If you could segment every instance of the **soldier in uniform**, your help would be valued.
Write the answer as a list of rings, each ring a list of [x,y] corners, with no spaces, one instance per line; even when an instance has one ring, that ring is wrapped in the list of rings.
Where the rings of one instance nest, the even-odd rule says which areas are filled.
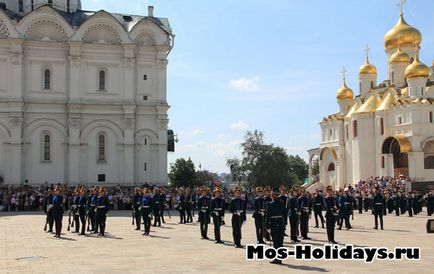
[[[211,211],[210,204],[211,200],[207,195],[207,187],[204,186],[200,188],[200,191],[201,195],[198,199],[197,207],[199,218],[200,225],[201,239],[209,239],[207,236],[208,225],[210,221],[210,215]]]
[[[86,223],[86,190],[84,186],[83,185],[80,189],[79,193],[78,204],[78,213],[81,225],[81,233],[78,235],[85,235]],[[77,226],[76,231],[79,232],[79,227],[78,228]]]
[[[407,193],[406,202],[407,200],[406,208],[408,212],[409,216],[409,217],[413,217],[413,199],[410,193]]]
[[[290,224],[290,234],[292,243],[296,243],[300,242],[297,237],[298,223],[299,215],[299,211],[298,213],[297,208],[298,190],[294,187],[291,192],[291,196],[288,203],[288,212]]]
[[[303,240],[309,240],[311,239],[308,235],[308,231],[309,211],[309,200],[307,196],[306,195],[306,190],[302,188],[301,191],[301,195],[298,199],[297,202],[297,206],[298,210],[300,213],[300,232]]]
[[[102,236],[103,237],[105,236],[106,222],[107,214],[110,208],[110,205],[104,189],[102,186],[99,190],[99,194],[97,200],[96,208],[97,208],[96,214],[97,222],[99,226],[99,232],[98,236]]]
[[[333,193],[333,189],[331,185],[328,185],[326,189],[326,196],[324,200],[324,204],[326,211],[326,226],[328,239],[329,243],[333,244],[337,244],[334,239],[335,216],[337,209],[334,196]]]
[[[268,205],[272,200],[271,188],[268,186],[267,185],[264,189],[265,194],[263,200],[264,198],[264,202],[265,208],[266,209]],[[268,231],[264,229],[264,237],[267,241],[271,241],[270,235]]]
[[[162,222],[165,223],[164,216],[164,211],[166,207],[166,198],[165,189],[162,187],[160,190],[160,212],[159,216],[160,216]]]
[[[160,195],[160,191],[159,189],[155,187],[154,190],[154,194],[153,198],[154,204],[153,212],[154,216],[154,227],[158,226],[161,227],[160,210],[161,212],[160,203],[161,199]]]
[[[379,187],[377,185],[375,188],[375,195],[373,198],[373,209],[375,221],[375,225],[374,229],[378,229],[378,219],[380,219],[380,222],[381,230],[383,230],[383,214],[384,198],[381,193],[381,191]]]
[[[93,187],[92,192],[93,193],[89,196],[88,207],[88,217],[90,220],[91,225],[91,229],[92,233],[98,233],[98,227],[96,223],[96,207],[98,195],[97,187]]]
[[[283,203],[288,213],[288,196],[286,191],[285,186],[280,186],[279,191],[280,189],[280,193],[279,198],[282,203]],[[285,219],[286,217],[285,223],[287,224],[288,222],[287,217],[288,219],[288,214],[286,214]],[[285,227],[284,236],[289,236],[286,233],[286,225]]]
[[[340,220],[338,229],[341,230],[344,222],[345,220],[345,225],[347,229],[348,230],[352,228],[350,222],[349,217],[351,213],[351,200],[348,194],[349,190],[348,188],[345,188],[344,193],[340,198],[339,203],[339,209],[340,207],[339,214]]]
[[[178,192],[178,201],[177,208],[179,212],[180,216],[180,224],[185,224],[186,222],[185,210],[186,206],[186,201],[184,193],[184,191],[181,187]]]
[[[426,195],[427,207],[427,215],[430,216],[433,214],[434,210],[434,190],[430,190],[432,191]]]
[[[256,230],[257,242],[259,244],[265,244],[264,240],[263,240],[265,228],[265,219],[264,221],[265,213],[265,202],[263,198],[263,188],[261,187],[257,187],[256,190],[256,196],[253,203],[253,208],[254,212],[252,217],[255,219],[255,226]]]
[[[63,213],[64,213],[63,206],[63,196],[61,195],[62,191],[61,187],[57,186],[55,189],[53,199],[53,205],[52,212],[55,225],[55,236],[53,237],[60,238],[61,236],[62,225]]]
[[[53,206],[54,188],[52,187],[51,186],[48,190],[48,194],[45,200],[45,204],[46,208],[45,207],[46,215],[46,223],[48,224],[49,228],[47,232],[48,233],[52,233],[53,231],[54,220],[53,215],[53,209],[52,211]]]
[[[265,224],[266,228],[270,230],[273,243],[273,247],[276,249],[283,247],[284,235],[284,231],[286,224],[287,215],[287,211],[285,206],[279,197],[279,189],[275,188],[272,194],[273,200],[268,206],[266,210],[265,217]],[[269,263],[277,264],[281,264],[282,261],[275,259]]]
[[[143,194],[141,204],[141,213],[143,218],[144,224],[144,231],[143,235],[149,235],[150,231],[151,223],[151,216],[150,218],[151,212],[155,211],[154,210],[154,202],[152,196],[151,198],[151,193],[150,189],[146,188],[143,190]]]
[[[230,210],[232,214],[232,226],[234,245],[237,248],[242,248],[241,242],[242,234],[242,230],[241,230],[243,222],[246,221],[246,207],[247,209],[246,201],[241,199],[241,190],[238,186],[234,189],[234,193],[235,197],[231,199],[230,208]]]
[[[391,193],[388,191],[385,192],[386,200],[387,210],[389,214],[392,214],[393,213],[394,203],[393,197],[391,197]]]
[[[358,205],[357,204],[358,208],[359,214],[362,214],[363,212],[363,195],[365,194],[361,193],[358,193],[357,199]]]
[[[211,215],[213,219],[214,227],[215,244],[221,243],[225,243],[221,240],[221,237],[220,228],[222,224],[222,220],[224,220],[225,208],[225,202],[223,198],[221,196],[221,189],[217,187],[218,188],[215,188],[213,192],[215,197],[211,199]]]
[[[401,201],[400,201],[401,199],[399,193],[395,193],[394,196],[393,200],[394,204],[394,208],[396,216],[399,216],[400,214],[400,207]]]
[[[142,199],[142,192],[140,188],[135,188],[135,193],[132,199],[132,208],[136,226],[136,229],[134,230],[140,230],[141,222],[141,210],[140,210]]]
[[[187,220],[186,218],[186,223],[191,223],[193,222],[192,209],[193,211],[194,201],[191,189],[189,188],[187,188],[186,193],[185,203],[186,209],[186,214]]]
[[[323,208],[324,204],[324,198],[321,192],[322,191],[317,190],[316,193],[315,197],[313,199],[314,214],[315,220],[315,227],[318,228],[318,217],[320,218],[322,226],[323,229],[324,227],[324,219],[322,213]]]
[[[72,206],[73,224],[75,228],[75,231],[72,231],[72,233],[78,233],[79,231],[80,222],[78,206],[80,196],[79,189],[80,191],[80,186],[75,188],[74,193],[72,199]]]

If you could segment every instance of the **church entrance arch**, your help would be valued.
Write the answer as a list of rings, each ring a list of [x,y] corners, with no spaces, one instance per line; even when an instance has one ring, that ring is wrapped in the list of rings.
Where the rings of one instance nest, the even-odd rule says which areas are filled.
[[[389,154],[393,156],[393,169],[395,178],[401,175],[406,177],[409,175],[408,164],[408,154],[411,150],[411,145],[407,138],[401,135],[396,135],[388,138],[383,142],[382,151],[383,154]]]

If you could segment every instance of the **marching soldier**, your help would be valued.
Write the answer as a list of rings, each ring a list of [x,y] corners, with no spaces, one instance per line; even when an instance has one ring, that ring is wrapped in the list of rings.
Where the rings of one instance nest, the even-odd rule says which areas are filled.
[[[297,237],[298,224],[299,214],[297,211],[297,207],[298,191],[296,188],[293,188],[291,192],[291,197],[289,200],[289,211],[290,231],[291,241],[292,243],[296,243],[300,242]]]
[[[230,206],[230,210],[232,214],[232,225],[234,245],[237,248],[242,248],[241,242],[242,234],[242,230],[241,230],[243,222],[246,221],[246,207],[247,209],[246,201],[241,199],[241,190],[238,186],[234,189],[234,193],[235,197],[231,200]]]
[[[136,229],[134,230],[140,230],[141,218],[141,210],[140,210],[142,199],[142,193],[140,188],[136,188],[135,191],[135,193],[132,200],[132,205],[133,215],[134,221],[135,219]]]
[[[86,199],[85,194],[86,196],[86,190],[84,186],[82,186],[79,193],[78,204],[78,213],[81,224],[81,233],[78,235],[85,235],[86,223]],[[79,227],[77,227],[75,232],[79,232]]]
[[[97,207],[96,215],[97,219],[97,223],[99,226],[99,232],[98,236],[100,236],[104,237],[105,235],[106,222],[107,214],[110,208],[110,205],[107,197],[106,196],[105,190],[102,186],[99,191],[99,195],[98,195],[96,207]]]
[[[161,227],[160,210],[161,210],[160,205],[161,198],[160,195],[160,191],[156,186],[154,189],[154,194],[153,198],[154,204],[153,212],[154,216],[154,227],[158,226]]]
[[[207,236],[208,225],[210,221],[210,212],[211,214],[210,207],[210,199],[207,195],[207,187],[204,186],[200,188],[201,195],[198,200],[197,208],[199,217],[201,235],[201,239],[209,239]]]
[[[391,214],[393,213],[394,203],[393,196],[392,198],[389,191],[387,191],[385,192],[386,198],[386,202],[388,213]]]
[[[316,222],[315,228],[318,228],[318,217],[320,218],[322,226],[323,229],[324,227],[324,219],[322,214],[322,210],[324,205],[324,198],[321,191],[317,190],[319,191],[316,191],[316,194],[313,201],[314,210],[315,224]]]
[[[151,223],[151,218],[150,216],[154,209],[154,202],[152,197],[151,196],[151,191],[147,188],[146,187],[143,191],[143,195],[141,205],[141,213],[143,218],[144,224],[144,231],[143,235],[149,235],[150,231]]]
[[[308,237],[308,231],[309,211],[309,200],[306,195],[306,190],[302,188],[301,191],[301,196],[298,198],[297,203],[297,207],[300,213],[300,232],[303,240],[309,240],[312,238]]]
[[[379,187],[377,185],[375,188],[375,195],[373,198],[373,209],[375,221],[375,225],[374,229],[378,229],[378,219],[380,219],[380,222],[381,230],[383,230],[383,214],[384,198],[381,194],[381,191]]]
[[[433,214],[434,210],[434,190],[432,190],[426,195],[427,205],[427,215],[430,216]]]
[[[267,185],[264,189],[265,194],[263,198],[264,200],[265,209],[266,209],[268,205],[272,200],[271,188],[268,186]],[[264,237],[267,241],[271,241],[270,235],[268,231],[264,229]]]
[[[362,193],[358,193],[357,198],[357,203],[359,214],[362,214],[363,212],[363,198],[364,194]]]
[[[263,189],[262,187],[258,187],[257,186],[256,191],[257,196],[256,196],[253,204],[253,208],[254,212],[252,217],[255,219],[255,226],[256,230],[257,242],[259,244],[265,244],[264,240],[263,240],[265,229],[265,202],[263,198]]]
[[[326,226],[328,239],[329,243],[336,244],[337,244],[334,239],[335,216],[337,209],[334,196],[333,193],[333,189],[331,185],[328,185],[326,189],[326,196],[324,200],[324,204],[326,211]]]
[[[45,200],[46,210],[45,208],[46,214],[46,223],[48,224],[49,228],[47,232],[48,233],[52,233],[53,231],[54,220],[53,216],[53,212],[52,207],[53,209],[53,203],[54,191],[53,187],[50,187],[48,190],[48,194]]]
[[[409,215],[409,217],[413,217],[413,201],[412,197],[410,193],[407,193],[407,198],[406,196],[407,205],[406,203],[408,213]]]
[[[279,191],[280,189],[280,194],[279,198],[280,200],[284,205],[288,214],[288,207],[287,209],[288,203],[288,196],[286,192],[285,186],[280,186]],[[287,224],[288,220],[287,221],[288,216],[287,214],[285,215],[286,221],[285,219],[285,224]],[[286,233],[286,225],[285,227],[284,236],[289,236]]]
[[[72,231],[72,233],[78,233],[79,231],[80,222],[79,209],[78,211],[79,207],[80,191],[79,192],[80,188],[76,186],[72,200],[72,210],[73,220],[73,224],[75,227],[75,231]]]
[[[184,191],[181,187],[178,192],[178,201],[177,208],[179,212],[180,216],[180,224],[185,224],[186,222],[185,209],[186,207],[185,202],[186,204],[184,193]]]
[[[93,187],[92,192],[92,193],[89,198],[88,205],[88,217],[90,220],[91,225],[91,229],[92,233],[98,233],[98,227],[96,223],[96,207],[98,195],[97,187]]]
[[[348,194],[349,189],[345,187],[344,192],[344,194],[340,197],[339,204],[339,209],[340,207],[339,214],[340,220],[338,229],[341,230],[344,222],[345,220],[345,225],[347,229],[348,230],[352,228],[350,222],[349,217],[351,213],[351,200]]]
[[[189,188],[187,188],[186,193],[185,203],[186,209],[186,223],[192,223],[193,221],[192,211],[194,206],[194,201],[191,189]]]
[[[53,205],[52,212],[55,225],[55,236],[53,237],[60,238],[61,236],[62,225],[63,213],[64,213],[63,206],[63,197],[61,194],[62,190],[60,186],[56,186],[55,191],[53,198]]]
[[[395,193],[394,196],[393,200],[394,204],[394,208],[396,216],[399,216],[400,214],[400,207],[401,201],[400,201],[401,199],[399,193]]]
[[[283,203],[279,198],[279,190],[274,188],[272,194],[273,200],[268,206],[266,210],[265,218],[266,228],[270,229],[273,242],[273,247],[276,249],[283,247],[284,235],[284,229],[286,225],[287,213],[286,207]],[[282,261],[275,259],[269,263],[277,264],[281,264]]]
[[[160,216],[162,222],[165,223],[164,216],[164,211],[166,208],[166,198],[165,189],[162,187],[160,190],[160,209],[159,207],[160,212],[159,216]]]
[[[221,196],[221,189],[217,187],[217,188],[214,189],[214,198],[211,199],[211,215],[213,219],[214,227],[215,244],[221,243],[225,243],[221,240],[220,228],[222,224],[222,220],[224,220],[225,206],[225,202],[223,198]]]

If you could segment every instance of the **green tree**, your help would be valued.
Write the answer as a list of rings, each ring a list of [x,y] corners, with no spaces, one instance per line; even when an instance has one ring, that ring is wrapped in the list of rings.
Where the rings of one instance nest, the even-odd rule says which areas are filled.
[[[197,184],[200,185],[211,186],[214,182],[216,180],[219,178],[218,174],[211,172],[207,170],[202,170],[204,171],[200,171],[196,172]]]
[[[190,159],[187,160],[183,158],[178,158],[175,162],[170,164],[170,170],[169,174],[170,184],[172,186],[178,187],[182,186],[187,187],[194,187],[198,184],[196,173],[195,166],[192,160]]]
[[[290,155],[289,158],[290,172],[295,174],[300,182],[303,182],[306,177],[307,179],[309,172],[309,167],[305,160],[298,156],[299,155],[294,156]]]
[[[312,173],[314,176],[319,175],[319,162],[317,161],[315,161],[312,167]]]
[[[235,158],[231,158],[233,159],[227,159],[226,164],[229,168],[231,173],[233,183],[237,183],[239,184],[243,181],[244,177],[244,172],[243,168],[242,163],[239,159]]]

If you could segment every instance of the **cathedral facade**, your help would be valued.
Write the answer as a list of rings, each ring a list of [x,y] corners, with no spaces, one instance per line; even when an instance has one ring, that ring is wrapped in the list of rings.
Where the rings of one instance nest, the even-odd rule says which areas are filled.
[[[166,98],[167,57],[173,46],[174,37],[167,19],[154,17],[152,7],[148,7],[149,16],[138,16],[109,13],[103,10],[95,12],[81,10],[81,0],[0,0],[0,181],[10,184],[68,183],[72,185],[81,183],[92,184],[122,184],[129,185],[146,183],[162,185],[167,183],[168,121],[168,104]]]
[[[342,87],[337,91],[336,99],[339,106],[339,112],[323,118],[321,124],[321,143],[317,153],[319,159],[320,179],[315,187],[331,185],[337,188],[355,184],[360,180],[375,176],[392,176],[396,177],[402,175],[418,182],[434,182],[434,77],[433,68],[423,64],[419,58],[419,53],[422,36],[420,32],[405,21],[402,11],[398,23],[384,36],[384,43],[388,66],[388,79],[378,83],[376,67],[370,63],[367,48],[366,63],[359,68],[359,93],[355,96],[353,90],[347,86],[344,75]]]

